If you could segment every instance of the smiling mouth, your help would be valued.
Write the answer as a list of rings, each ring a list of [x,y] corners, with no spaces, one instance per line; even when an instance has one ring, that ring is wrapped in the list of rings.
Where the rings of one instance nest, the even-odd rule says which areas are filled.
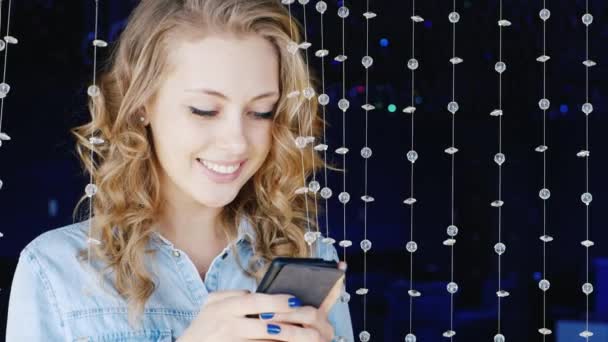
[[[236,173],[240,168],[244,162],[239,162],[231,164],[220,164],[211,162],[203,159],[197,158],[197,161],[202,165],[209,170],[218,174],[225,175],[231,175]]]

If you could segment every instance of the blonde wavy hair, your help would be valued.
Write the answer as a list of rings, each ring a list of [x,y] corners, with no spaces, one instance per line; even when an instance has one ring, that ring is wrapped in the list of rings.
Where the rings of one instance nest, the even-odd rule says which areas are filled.
[[[99,258],[105,265],[103,272],[113,270],[115,274],[115,288],[128,303],[130,323],[144,311],[145,303],[155,290],[155,285],[144,263],[147,245],[153,231],[151,224],[157,220],[162,207],[159,177],[160,164],[155,154],[149,129],[138,120],[146,104],[153,100],[168,70],[168,51],[179,39],[201,39],[214,33],[259,34],[273,44],[279,57],[281,97],[277,106],[272,125],[272,147],[266,160],[258,171],[241,190],[235,200],[224,208],[221,215],[224,226],[229,227],[224,233],[230,242],[237,237],[240,218],[247,218],[255,231],[255,254],[244,271],[259,281],[266,267],[256,268],[260,260],[269,260],[277,256],[305,257],[309,255],[308,246],[302,238],[307,226],[317,230],[315,205],[310,196],[296,195],[296,190],[304,185],[304,180],[324,166],[323,160],[309,149],[299,150],[293,141],[300,133],[319,137],[322,124],[315,101],[298,96],[287,98],[290,92],[318,85],[300,53],[292,54],[287,51],[288,42],[301,42],[301,25],[289,16],[287,9],[277,0],[142,0],[132,13],[125,29],[112,51],[109,62],[100,74],[99,81],[100,95],[89,99],[90,122],[72,129],[77,141],[76,150],[86,172],[91,175],[98,189],[90,211],[88,205],[80,219],[93,215],[91,232],[101,243],[80,251],[79,257]],[[94,145],[89,142],[90,136],[98,136],[106,140],[104,144]],[[89,198],[84,195],[73,210],[75,219],[82,203]]]

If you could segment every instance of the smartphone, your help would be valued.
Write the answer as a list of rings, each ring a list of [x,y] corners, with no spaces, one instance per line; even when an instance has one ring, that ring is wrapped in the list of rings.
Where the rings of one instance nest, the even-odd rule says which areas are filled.
[[[302,302],[302,306],[312,306],[316,308],[333,304],[328,302],[330,292],[335,293],[340,293],[332,290],[341,285],[344,278],[344,271],[338,268],[338,263],[334,261],[330,261],[318,258],[301,258],[279,257],[274,259],[258,286],[256,293],[279,294],[288,294],[298,297]],[[257,315],[249,315],[246,317],[257,317]]]

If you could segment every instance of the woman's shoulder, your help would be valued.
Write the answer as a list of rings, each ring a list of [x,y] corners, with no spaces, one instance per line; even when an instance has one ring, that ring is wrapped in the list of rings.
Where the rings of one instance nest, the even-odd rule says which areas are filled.
[[[32,253],[44,259],[61,259],[64,263],[69,258],[75,257],[78,251],[86,247],[87,241],[87,236],[89,220],[87,220],[49,230],[39,235],[25,246],[21,253]]]

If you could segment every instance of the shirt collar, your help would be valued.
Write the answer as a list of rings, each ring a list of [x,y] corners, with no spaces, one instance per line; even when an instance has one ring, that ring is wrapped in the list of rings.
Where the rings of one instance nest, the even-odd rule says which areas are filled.
[[[256,235],[254,230],[251,224],[246,217],[241,218],[237,232],[237,237],[234,241],[235,246],[241,244],[239,243],[244,243],[254,241]],[[173,243],[164,237],[157,230],[153,230],[152,237],[156,239],[157,241],[169,246],[173,248]]]

